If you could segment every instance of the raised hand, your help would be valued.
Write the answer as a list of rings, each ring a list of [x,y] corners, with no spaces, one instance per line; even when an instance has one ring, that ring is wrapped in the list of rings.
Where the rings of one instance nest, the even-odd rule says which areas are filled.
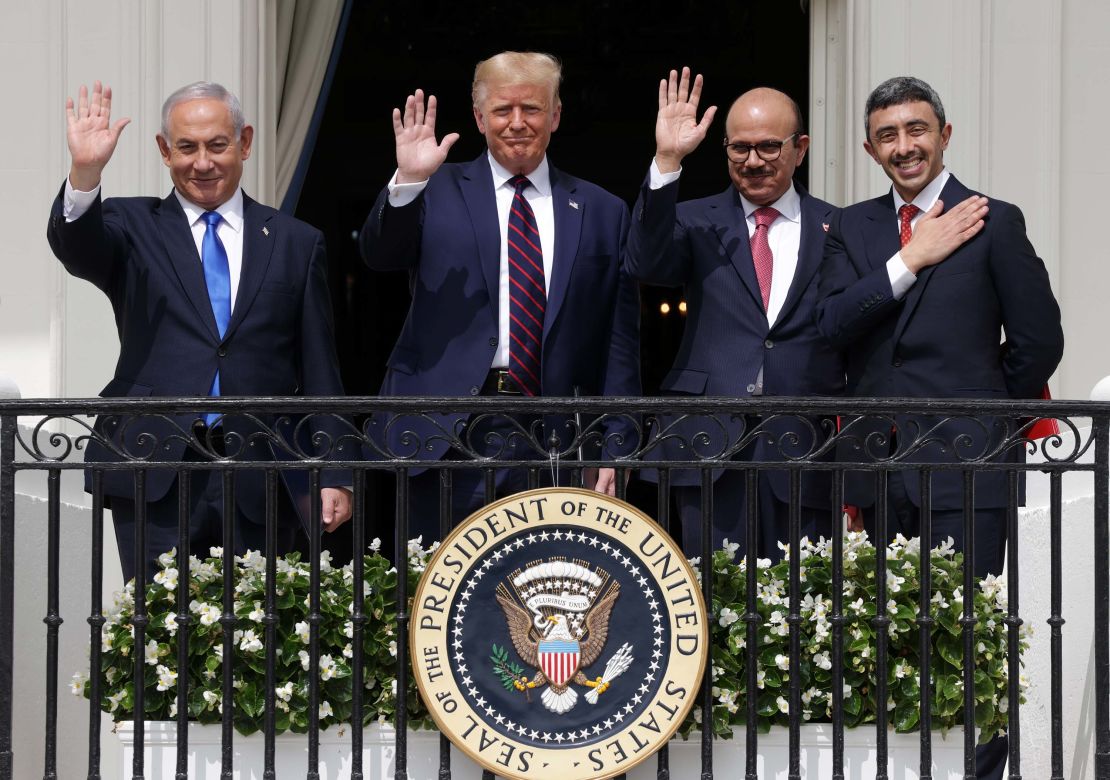
[[[95,80],[91,97],[83,84],[80,88],[76,108],[72,97],[66,100],[67,141],[71,158],[70,183],[76,190],[90,191],[99,184],[102,170],[113,154],[122,130],[132,120],[123,117],[112,124],[110,118],[112,92],[110,87],[102,87],[101,82]]]
[[[690,68],[683,67],[680,78],[677,71],[671,69],[668,79],[661,80],[659,86],[659,107],[656,126],[656,163],[662,173],[678,171],[683,158],[697,147],[704,138],[717,110],[717,106],[711,106],[705,110],[701,120],[697,121],[697,110],[703,83],[702,75],[698,74],[690,85]]]
[[[426,111],[423,90],[417,89],[414,94],[407,97],[403,117],[400,109],[393,109],[393,124],[395,135],[398,172],[397,183],[412,183],[426,180],[443,164],[450,148],[460,137],[458,133],[449,133],[438,144],[435,137],[436,97],[428,96]]]
[[[973,195],[942,215],[943,202],[939,200],[920,218],[914,228],[911,240],[901,249],[901,257],[908,269],[915,274],[927,267],[940,263],[983,228],[988,209],[988,199],[979,195]]]

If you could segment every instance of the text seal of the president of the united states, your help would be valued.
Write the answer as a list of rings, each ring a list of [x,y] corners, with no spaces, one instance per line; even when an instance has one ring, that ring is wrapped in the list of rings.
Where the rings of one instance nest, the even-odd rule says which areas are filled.
[[[677,730],[695,701],[706,662],[708,630],[698,579],[679,549],[654,521],[629,504],[589,490],[555,488],[523,492],[488,505],[458,526],[433,555],[414,595],[410,628],[412,664],[418,687],[439,728],[464,752],[499,776],[523,780],[607,778],[623,773],[655,752]]]

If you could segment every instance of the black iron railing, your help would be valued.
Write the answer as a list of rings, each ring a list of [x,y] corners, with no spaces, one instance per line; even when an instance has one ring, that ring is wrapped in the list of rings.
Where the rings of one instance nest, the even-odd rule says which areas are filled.
[[[934,475],[955,471],[963,476],[965,516],[964,548],[969,559],[975,542],[973,514],[976,477],[998,472],[1006,474],[1008,538],[1009,777],[1021,777],[1019,629],[1029,617],[1019,611],[1019,484],[1022,473],[1044,471],[1051,485],[1051,614],[1046,619],[1051,631],[1051,777],[1064,778],[1062,678],[1062,476],[1073,471],[1093,473],[1094,616],[1095,638],[1095,772],[1110,779],[1110,534],[1108,530],[1110,403],[803,399],[514,399],[502,397],[464,399],[341,398],[40,400],[0,401],[0,780],[13,778],[13,750],[44,754],[43,777],[55,777],[60,738],[57,727],[60,608],[60,475],[67,470],[90,469],[91,504],[89,647],[91,661],[88,778],[100,777],[101,630],[105,620],[101,596],[104,562],[104,480],[111,472],[132,472],[137,510],[136,558],[143,559],[147,475],[158,469],[173,469],[179,482],[180,556],[188,556],[188,486],[192,474],[209,470],[221,474],[225,516],[235,513],[236,471],[264,471],[267,514],[265,630],[267,686],[265,701],[266,777],[273,777],[275,714],[275,517],[281,472],[308,471],[309,495],[316,495],[326,470],[350,470],[354,496],[353,550],[365,550],[370,523],[366,478],[373,472],[392,474],[396,482],[395,559],[403,570],[408,535],[410,470],[431,465],[440,473],[440,530],[449,531],[452,475],[462,470],[483,469],[491,501],[496,468],[526,469],[529,488],[541,485],[553,468],[617,467],[617,497],[624,497],[627,476],[650,461],[657,473],[658,521],[668,527],[673,474],[694,468],[701,475],[703,517],[712,516],[714,470],[739,470],[747,475],[747,549],[757,550],[756,473],[771,468],[790,473],[789,549],[798,549],[801,474],[821,470],[833,475],[828,511],[839,521],[845,473],[871,473],[880,495],[894,470],[918,479],[926,508]],[[45,472],[47,499],[46,721],[41,745],[13,745],[13,677],[42,671],[15,667],[14,616],[21,589],[14,576],[16,475]],[[832,708],[835,778],[844,777],[842,692],[845,609],[842,597],[843,537],[832,535]],[[929,545],[923,544],[918,622],[921,661],[920,774],[927,778],[931,761]],[[407,580],[398,575],[396,776],[406,778]],[[234,524],[224,525],[223,658],[234,657]],[[307,558],[311,565],[308,650],[312,670],[319,660],[320,537],[310,535]],[[511,460],[501,457],[503,440],[471,440],[475,420],[504,418],[508,437],[525,441],[533,456]],[[755,566],[747,567],[747,687],[757,686]],[[964,662],[965,768],[974,777],[974,682],[972,664]],[[186,668],[190,621],[188,575],[177,583],[177,663]],[[707,672],[702,691],[702,778],[712,778],[712,680]],[[801,693],[798,674],[790,674],[790,776],[798,776]],[[314,778],[319,744],[318,675],[309,674],[308,777]],[[202,410],[249,422],[216,441],[190,424]],[[353,684],[352,777],[362,778],[363,686]],[[876,611],[877,701],[885,702],[888,664],[885,636],[891,619]],[[135,685],[133,777],[143,777],[144,686]],[[755,696],[748,696],[746,777],[755,779],[759,746]],[[178,686],[178,778],[186,777],[187,685]],[[143,597],[135,599],[135,677],[142,680],[147,613]],[[354,680],[363,674],[362,628],[369,619],[357,598],[352,615]],[[799,669],[799,600],[789,599],[790,670]],[[234,706],[222,711],[224,775],[231,777]],[[964,660],[974,658],[976,620],[968,597],[962,621]],[[878,775],[886,778],[887,713],[877,708]],[[1030,425],[1041,418],[1058,419],[1062,436],[1030,440]],[[186,461],[160,460],[168,442],[182,443],[195,455]],[[434,443],[449,443],[453,457],[428,463],[419,456]],[[886,559],[876,556],[877,604],[886,604]],[[232,663],[224,663],[223,702],[234,701]],[[89,468],[80,459],[91,444],[110,456]],[[275,457],[240,461],[237,456],[265,443]],[[451,777],[449,743],[442,738],[439,778]],[[789,593],[799,593],[800,562],[791,555]],[[354,593],[363,592],[362,556],[353,558]],[[740,456],[762,437],[767,445],[758,462]],[[874,518],[876,535],[886,537],[887,514],[881,503]],[[702,568],[705,603],[713,603],[711,566]],[[670,778],[667,748],[658,754],[658,778]],[[712,533],[704,526],[702,560],[710,561]],[[975,591],[974,574],[964,567],[964,593]],[[859,457],[848,462],[831,457],[846,448]],[[1018,452],[1042,454],[1035,462],[1013,457]],[[928,539],[930,512],[924,511],[921,534]],[[319,504],[312,501],[311,521],[319,524]]]

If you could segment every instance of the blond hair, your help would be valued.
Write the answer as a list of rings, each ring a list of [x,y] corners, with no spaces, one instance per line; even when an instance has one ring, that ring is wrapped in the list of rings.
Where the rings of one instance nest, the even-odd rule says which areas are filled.
[[[562,79],[561,64],[555,56],[539,52],[525,52],[505,51],[479,62],[475,69],[472,90],[472,99],[474,107],[479,107],[486,97],[487,85],[491,84],[504,85],[518,85],[522,84],[550,86],[554,107],[560,106],[559,87]]]

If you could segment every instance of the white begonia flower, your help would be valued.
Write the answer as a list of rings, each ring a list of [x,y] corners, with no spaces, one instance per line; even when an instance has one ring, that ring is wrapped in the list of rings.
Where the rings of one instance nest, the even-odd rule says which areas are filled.
[[[111,694],[107,697],[109,702],[109,712],[115,711],[119,706],[126,694],[126,691],[120,690],[113,694]]]
[[[260,652],[265,648],[259,636],[255,633],[253,629],[247,629],[243,634],[239,646],[242,651],[250,653],[255,653]]]
[[[222,713],[222,709],[221,694],[214,691],[204,690],[202,696],[210,709],[214,706],[218,706]]]
[[[83,695],[85,685],[89,678],[88,677],[87,673],[79,671],[74,673],[71,678],[70,687],[72,694],[79,697]]]
[[[382,543],[380,538],[374,537],[368,546],[368,549],[372,552],[379,552]]]
[[[319,659],[320,678],[325,681],[335,677],[337,670],[337,665],[330,654],[322,654]]]
[[[220,609],[217,605],[208,603],[202,603],[198,609],[199,619],[199,623],[203,626],[209,626],[218,622],[221,615]]]
[[[178,584],[178,570],[172,567],[168,567],[156,573],[153,578],[153,581],[168,591],[172,591],[176,589]]]
[[[388,648],[389,652],[392,657],[396,657],[397,653],[397,643],[394,639],[389,642]]]
[[[396,698],[397,692],[397,682],[396,678],[390,678],[390,691],[392,697]]]
[[[789,709],[790,709],[788,700],[782,696],[778,696],[776,699],[776,703],[778,707],[779,711],[785,714],[789,714]]]
[[[209,557],[218,559],[223,557],[223,548],[218,546],[211,546],[209,549]]]
[[[347,658],[353,658],[353,648],[352,643],[348,642],[344,647],[342,651],[343,656]]]
[[[905,582],[905,578],[899,576],[892,570],[888,569],[886,573],[887,585],[889,592],[896,593],[901,590],[901,585]]]
[[[289,702],[293,695],[295,687],[293,681],[288,681],[283,685],[275,687],[275,696],[280,700],[284,702]]]
[[[328,549],[321,552],[320,559],[320,569],[321,573],[331,572],[333,569],[331,562],[331,553]]]
[[[304,650],[301,650],[297,653],[302,666],[303,670],[308,671],[310,664],[310,656],[308,652]]]
[[[731,542],[726,538],[724,538],[722,544],[722,549],[727,552],[730,558],[734,558],[739,549],[739,543]]]
[[[813,655],[813,661],[815,665],[824,670],[831,670],[832,664],[828,651],[823,651]]]
[[[176,697],[170,702],[169,713],[169,717],[172,719],[176,719],[178,711],[177,705],[177,701]]]
[[[344,628],[343,632],[345,637],[350,638],[354,638],[354,625],[353,621],[345,621]],[[354,602],[352,600],[352,608]]]
[[[254,601],[254,609],[248,613],[248,619],[254,622],[262,622],[265,616],[265,611],[262,607],[262,601]]]
[[[740,617],[738,613],[726,606],[721,609],[719,615],[719,624],[723,627],[727,627],[737,621]]]
[[[169,567],[175,564],[176,560],[176,547],[175,547],[157,557],[157,563],[163,568]]]
[[[297,635],[303,644],[308,644],[310,641],[310,625],[305,621],[300,621],[295,624],[294,631]]]
[[[334,715],[333,709],[329,702],[325,700],[319,706],[319,718],[322,719]]]
[[[777,654],[775,657],[775,665],[781,670],[789,670],[790,666],[790,661],[789,656],[782,654]]]
[[[757,673],[757,687],[761,689],[765,688],[765,677],[766,675],[764,670],[760,669]]]
[[[145,662],[149,665],[157,665],[159,656],[159,646],[157,641],[151,638],[145,646]]]
[[[176,635],[178,629],[177,614],[171,611],[166,613],[164,620],[164,626],[168,634],[172,637]]]
[[[106,630],[102,632],[102,652],[108,652],[112,650],[114,646],[113,643],[114,642],[112,633]]]
[[[177,672],[159,664],[156,669],[158,680],[156,688],[159,691],[164,691],[176,685],[177,676]]]

